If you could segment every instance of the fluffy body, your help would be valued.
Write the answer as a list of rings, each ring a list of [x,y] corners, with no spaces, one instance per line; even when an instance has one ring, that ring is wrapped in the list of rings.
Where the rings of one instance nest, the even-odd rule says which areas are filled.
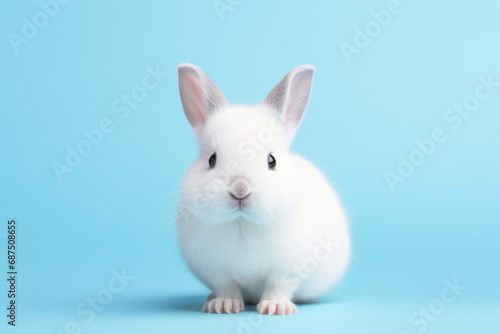
[[[315,302],[341,278],[349,259],[349,239],[346,220],[337,196],[325,177],[308,161],[289,152],[289,147],[306,109],[311,91],[314,68],[308,64],[297,67],[287,74],[273,89],[262,104],[253,107],[230,106],[223,94],[201,69],[191,64],[182,64],[178,66],[180,93],[184,111],[196,135],[200,151],[199,158],[191,165],[184,179],[177,219],[178,239],[182,255],[193,274],[212,291],[201,310],[211,313],[236,313],[244,309],[244,302],[257,303],[257,311],[262,314],[292,314],[298,311],[294,302]]]
[[[258,308],[261,313],[295,313],[294,305],[289,305],[288,301],[303,302],[316,301],[341,278],[349,259],[349,240],[346,221],[342,208],[336,195],[329,183],[316,167],[302,157],[289,153],[288,146],[291,139],[288,129],[275,130],[273,139],[269,142],[260,142],[253,155],[243,152],[252,146],[244,146],[254,138],[258,138],[263,129],[279,129],[274,112],[267,106],[262,105],[255,107],[226,107],[208,119],[204,130],[198,134],[200,157],[192,164],[184,179],[178,217],[179,244],[184,259],[195,276],[214,292],[215,298],[230,299],[225,305],[221,299],[218,308],[213,298],[204,305],[204,311],[232,313],[243,308],[223,307],[235,300],[255,303],[261,301]],[[242,176],[252,189],[247,208],[241,210],[235,207],[228,195],[231,190],[231,180]],[[273,153],[277,161],[276,170],[269,170],[266,163],[269,151]],[[207,162],[212,153],[217,151],[217,166],[210,171]],[[323,245],[331,241],[336,245],[332,254]],[[238,171],[234,172],[228,165],[238,165]],[[269,303],[278,305],[269,311]]]

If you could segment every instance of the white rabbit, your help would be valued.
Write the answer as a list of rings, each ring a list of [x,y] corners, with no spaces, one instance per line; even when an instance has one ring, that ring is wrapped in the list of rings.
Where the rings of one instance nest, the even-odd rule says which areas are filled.
[[[262,104],[255,106],[230,106],[222,93],[200,68],[190,64],[180,64],[178,68],[179,86],[182,105],[199,143],[199,157],[189,168],[183,182],[177,220],[178,239],[182,254],[192,272],[212,291],[201,310],[211,313],[236,313],[244,309],[244,302],[257,303],[257,311],[262,314],[290,314],[298,312],[294,302],[315,302],[341,278],[346,268],[350,252],[349,236],[345,216],[336,194],[323,175],[308,161],[289,152],[289,147],[307,106],[311,90],[314,66],[306,65],[297,67],[287,74],[270,93]]]

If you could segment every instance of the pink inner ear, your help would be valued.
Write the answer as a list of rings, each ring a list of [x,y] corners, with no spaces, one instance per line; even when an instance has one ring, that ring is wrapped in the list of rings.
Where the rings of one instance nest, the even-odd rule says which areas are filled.
[[[266,103],[277,111],[280,118],[295,131],[300,122],[307,106],[312,85],[312,79],[315,68],[309,65],[304,65],[295,68],[284,77],[273,89],[268,95],[265,100]]]
[[[285,118],[286,122],[291,122],[295,124],[299,124],[302,118],[308,103],[311,88],[310,79],[310,74],[306,72],[302,72],[297,74],[292,80],[288,98],[287,109],[285,112]]]
[[[180,75],[180,93],[183,106],[186,116],[193,127],[197,127],[204,124],[206,116],[204,93],[200,79],[196,73],[189,71],[183,71]]]

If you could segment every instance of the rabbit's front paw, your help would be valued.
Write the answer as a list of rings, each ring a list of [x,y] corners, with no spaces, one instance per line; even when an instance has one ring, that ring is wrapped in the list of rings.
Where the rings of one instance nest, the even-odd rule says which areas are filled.
[[[204,303],[201,311],[208,313],[215,313],[219,314],[224,313],[238,313],[244,310],[244,304],[242,300],[235,298],[213,298]]]
[[[298,310],[295,304],[289,300],[262,300],[257,306],[257,310],[260,314],[267,315],[287,315],[291,314],[298,313]]]

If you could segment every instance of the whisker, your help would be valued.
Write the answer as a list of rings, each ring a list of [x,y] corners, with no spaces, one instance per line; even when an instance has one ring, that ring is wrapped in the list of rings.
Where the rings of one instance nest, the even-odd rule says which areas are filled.
[[[183,233],[192,225],[206,212],[210,209],[210,205],[208,208],[203,211],[186,224],[186,225],[182,230],[178,232],[178,236],[177,236],[176,240],[172,246],[169,251],[169,255],[170,254],[172,250],[178,242]]]
[[[187,161],[191,163],[193,162],[193,161],[189,159],[177,150],[172,146],[169,144],[167,144],[168,146],[176,152]]]
[[[211,221],[215,214],[215,209],[214,212],[207,218],[206,222],[203,223],[201,228],[198,232],[188,253],[186,257],[184,266],[179,280],[181,281],[184,275],[185,271],[186,270],[188,261],[191,255],[191,253],[195,245],[198,238],[206,228],[206,226],[210,224]]]
[[[142,250],[143,251],[157,239],[169,226],[175,222],[181,217],[188,212],[188,209],[191,208],[197,204],[193,204],[193,205],[186,206],[177,210],[166,218],[161,221],[156,227],[152,229],[149,233],[150,235],[155,230],[167,219],[173,215],[179,213],[180,211],[180,215],[177,216],[173,219],[154,236],[149,242],[145,244]]]
[[[208,226],[201,238],[200,243],[198,249],[198,254],[200,262],[203,266],[203,262],[201,256],[201,250],[203,241],[205,236],[208,232],[208,230],[212,228],[215,224],[213,224],[213,221],[221,216],[221,214],[223,211],[223,206],[220,202],[216,209],[216,215],[214,220],[208,222],[207,226]]]

